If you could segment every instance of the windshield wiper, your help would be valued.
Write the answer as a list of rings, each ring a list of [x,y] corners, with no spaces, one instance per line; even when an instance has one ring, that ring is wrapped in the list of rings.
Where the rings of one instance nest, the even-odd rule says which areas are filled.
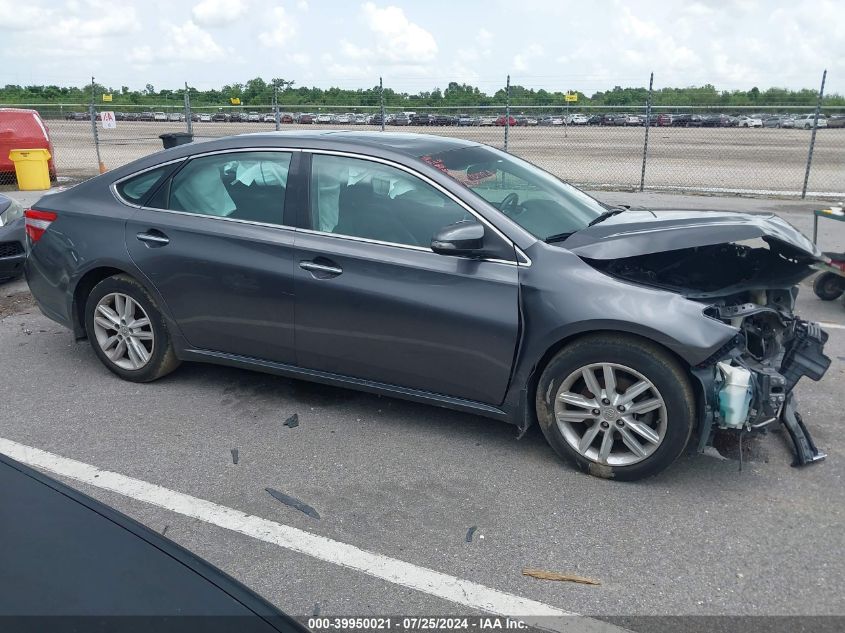
[[[630,209],[624,207],[615,207],[603,212],[598,216],[588,223],[587,227],[591,227],[609,218],[622,213]]]
[[[544,239],[544,242],[549,243],[563,241],[569,237],[574,234],[574,230],[569,232],[560,233],[551,235]]]

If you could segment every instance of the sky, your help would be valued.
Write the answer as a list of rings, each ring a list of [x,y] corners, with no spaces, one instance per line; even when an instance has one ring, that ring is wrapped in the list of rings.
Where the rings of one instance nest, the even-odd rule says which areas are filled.
[[[187,83],[202,90],[259,76],[267,80],[277,76],[307,86],[355,88],[373,87],[382,75],[386,86],[403,93],[445,87],[451,81],[474,84],[490,95],[504,85],[507,73],[514,84],[550,90],[579,90],[587,94],[619,86],[646,86],[653,70],[655,87],[713,84],[718,90],[777,87],[818,88],[823,68],[828,68],[827,92],[845,93],[845,2],[841,0],[606,0],[342,0],[145,0],[141,3],[115,0],[0,0],[0,84],[84,85],[92,75],[104,86],[175,88]]]

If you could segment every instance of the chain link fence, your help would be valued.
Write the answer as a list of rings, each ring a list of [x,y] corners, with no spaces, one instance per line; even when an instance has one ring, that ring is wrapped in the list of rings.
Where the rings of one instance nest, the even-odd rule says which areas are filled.
[[[464,138],[504,149],[536,164],[563,179],[588,189],[639,189],[664,191],[783,196],[845,197],[845,107],[819,107],[818,114],[809,106],[728,107],[710,106],[594,106],[541,106],[508,103],[481,107],[417,108],[411,112],[380,106],[286,106],[283,102],[243,106],[193,106],[180,100],[153,106],[69,104],[14,106],[37,110],[49,131],[54,150],[53,161],[59,182],[75,182],[162,149],[160,134],[191,131],[196,141],[258,131],[321,129],[385,130],[391,132],[414,132]],[[102,111],[115,112],[115,127],[109,130],[99,119]],[[812,162],[805,192],[804,183],[813,138]],[[0,172],[0,178],[13,183],[14,174]],[[4,143],[2,118],[0,114],[0,144]],[[647,149],[645,140],[647,124],[649,135]]]

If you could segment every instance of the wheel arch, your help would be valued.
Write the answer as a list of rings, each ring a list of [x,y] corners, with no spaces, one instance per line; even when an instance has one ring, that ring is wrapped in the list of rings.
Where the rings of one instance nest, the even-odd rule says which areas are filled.
[[[172,334],[177,332],[170,318],[158,293],[147,281],[143,276],[129,267],[110,262],[104,262],[85,271],[76,282],[73,288],[71,309],[72,325],[75,338],[79,340],[87,338],[85,327],[85,320],[84,309],[87,298],[95,286],[103,280],[113,276],[122,274],[130,277],[139,283],[154,299],[169,327]]]
[[[694,407],[698,411],[702,396],[700,382],[693,379],[691,371],[692,365],[677,350],[666,344],[665,337],[656,332],[652,335],[646,331],[635,331],[631,328],[627,328],[622,324],[614,324],[614,327],[604,327],[596,329],[580,329],[552,339],[532,365],[525,386],[525,396],[522,400],[522,405],[524,409],[519,416],[521,420],[520,426],[523,430],[537,422],[536,412],[533,404],[540,377],[549,363],[560,350],[576,341],[591,336],[612,335],[637,339],[658,347],[678,362],[688,376],[695,398]]]

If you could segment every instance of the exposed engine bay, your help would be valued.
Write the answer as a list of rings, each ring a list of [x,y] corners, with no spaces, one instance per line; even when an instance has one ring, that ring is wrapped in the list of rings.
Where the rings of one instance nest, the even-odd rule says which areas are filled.
[[[793,314],[799,282],[814,272],[812,265],[818,258],[786,244],[766,237],[746,243],[726,243],[644,254],[616,259],[584,260],[611,276],[632,282],[668,290],[702,303],[704,315],[738,328],[736,336],[709,358],[691,369],[701,386],[699,451],[711,441],[713,429],[732,429],[739,433],[757,431],[779,421],[785,425],[795,446],[797,466],[825,458],[815,446],[797,411],[793,389],[803,375],[818,382],[832,362],[822,352],[828,336],[816,323],[804,321]]]

